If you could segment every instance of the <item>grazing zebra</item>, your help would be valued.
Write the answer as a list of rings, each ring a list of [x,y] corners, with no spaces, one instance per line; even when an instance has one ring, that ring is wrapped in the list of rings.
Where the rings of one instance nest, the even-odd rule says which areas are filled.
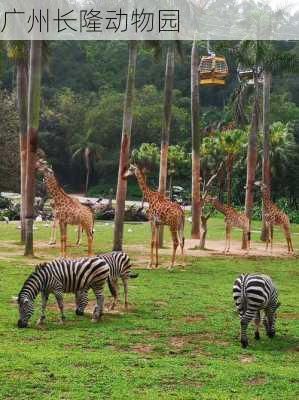
[[[41,316],[37,325],[43,324],[45,320],[45,311],[49,294],[53,293],[56,299],[61,315],[61,322],[65,321],[63,298],[63,293],[67,293],[71,292],[79,295],[81,291],[88,291],[89,287],[94,291],[96,298],[96,305],[94,309],[92,321],[97,322],[102,315],[104,298],[103,293],[103,287],[109,275],[110,270],[105,260],[99,257],[87,257],[76,259],[59,259],[38,265],[35,270],[25,282],[18,296],[19,313],[18,328],[27,328],[28,322],[34,311],[34,301],[39,292],[41,292],[42,302]],[[77,308],[79,303],[77,301]]]
[[[135,278],[139,275],[131,272],[131,265],[129,257],[126,253],[114,251],[116,252],[101,254],[97,255],[102,258],[108,265],[110,269],[110,273],[108,279],[108,285],[111,292],[114,298],[111,309],[114,309],[117,304],[119,296],[118,279],[121,278],[123,283],[124,288],[125,300],[125,309],[128,310],[128,278]],[[87,291],[84,291],[75,295],[78,302],[79,306],[80,313],[83,314],[86,306],[88,302],[88,295]]]
[[[260,339],[259,329],[261,318],[260,313],[262,309],[264,313],[263,321],[268,337],[273,338],[275,334],[276,311],[280,304],[278,301],[278,292],[270,277],[266,275],[250,274],[243,274],[235,280],[233,288],[233,297],[240,316],[241,328],[241,345],[245,348],[248,346],[247,327],[251,320],[254,319],[256,328],[255,333],[255,339]]]

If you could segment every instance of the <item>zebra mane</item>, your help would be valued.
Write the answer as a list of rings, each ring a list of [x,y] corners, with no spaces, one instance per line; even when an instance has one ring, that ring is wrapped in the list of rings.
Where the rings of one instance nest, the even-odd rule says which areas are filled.
[[[39,276],[39,270],[37,269],[38,265],[35,270],[30,274],[24,283],[18,295],[17,302],[19,303],[20,300],[23,293],[28,286],[28,282],[29,284],[35,277]],[[35,294],[35,298],[38,293],[34,293]]]

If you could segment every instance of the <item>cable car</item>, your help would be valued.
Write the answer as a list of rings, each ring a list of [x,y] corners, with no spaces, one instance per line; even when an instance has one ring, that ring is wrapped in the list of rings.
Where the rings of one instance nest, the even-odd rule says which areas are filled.
[[[254,74],[256,74],[256,78],[258,83],[261,84],[263,83],[262,71],[261,67],[257,66],[256,66],[252,68],[245,68],[241,66],[239,66],[237,70],[238,76],[238,78],[240,82],[244,82],[249,85],[254,85]]]
[[[199,74],[199,83],[202,85],[223,85],[226,83],[225,80],[229,73],[227,64],[226,59],[222,56],[217,56],[213,53],[211,53],[207,56],[203,56],[201,59],[198,70]]]

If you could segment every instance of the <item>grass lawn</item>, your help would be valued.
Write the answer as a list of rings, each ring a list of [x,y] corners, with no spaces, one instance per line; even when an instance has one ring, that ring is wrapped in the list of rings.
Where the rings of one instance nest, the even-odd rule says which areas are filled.
[[[294,257],[279,259],[270,258],[202,257],[188,257],[187,271],[183,273],[179,267],[172,274],[163,269],[153,270],[139,269],[139,277],[130,282],[129,297],[131,308],[129,314],[107,312],[99,324],[91,324],[89,315],[77,318],[72,309],[73,295],[65,295],[67,321],[65,327],[58,324],[59,313],[54,306],[54,300],[51,295],[47,315],[47,326],[42,330],[34,327],[39,315],[40,297],[36,300],[36,309],[29,328],[21,330],[16,327],[18,315],[17,307],[12,298],[17,295],[25,279],[39,261],[59,256],[58,247],[50,248],[45,245],[49,239],[49,227],[45,227],[43,223],[37,224],[36,237],[37,243],[36,258],[26,259],[22,255],[22,247],[18,245],[19,233],[15,224],[0,224],[0,399],[131,399],[278,399],[299,399],[299,270],[298,259]],[[261,341],[255,341],[253,325],[249,329],[249,348],[244,350],[239,345],[239,320],[234,308],[231,292],[234,278],[242,272],[261,272],[271,275],[280,290],[281,307],[278,314],[277,335],[274,339],[268,339],[263,330]],[[147,224],[131,225],[125,224],[125,244],[149,244],[149,228]],[[113,231],[111,224],[98,223],[96,227],[95,250],[110,251]],[[223,239],[223,219],[211,219],[209,237],[217,240]],[[86,254],[86,242],[84,237],[84,248],[70,248],[71,254]],[[148,256],[132,250],[130,254],[134,261]],[[294,247],[299,250],[299,235],[294,235]],[[75,231],[72,227],[69,242],[75,241]],[[293,232],[299,234],[299,226],[293,226]],[[240,238],[240,232],[234,231],[234,238]],[[258,240],[258,233],[253,233],[253,240]],[[276,239],[283,243],[280,232]]]

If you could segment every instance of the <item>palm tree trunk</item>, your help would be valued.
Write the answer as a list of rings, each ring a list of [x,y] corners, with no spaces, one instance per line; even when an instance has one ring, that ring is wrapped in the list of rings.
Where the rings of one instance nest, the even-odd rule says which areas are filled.
[[[254,199],[254,185],[256,169],[257,157],[257,144],[259,124],[259,116],[260,112],[259,101],[260,94],[259,85],[255,77],[255,97],[254,102],[251,122],[251,126],[248,140],[247,161],[247,174],[246,187],[245,208],[245,212],[249,220],[251,226],[252,211]],[[246,247],[246,240],[243,235],[243,239],[242,248],[245,249]]]
[[[29,85],[28,95],[29,93],[28,103],[28,121],[27,144],[26,180],[25,195],[25,202],[26,206],[25,215],[25,229],[26,233],[25,242],[25,256],[33,255],[33,227],[34,209],[35,187],[35,168],[38,139],[38,134],[40,110],[41,73],[42,71],[42,41],[31,41],[30,54]]]
[[[87,196],[88,189],[89,185],[90,169],[90,148],[88,147],[86,147],[84,151],[85,164],[86,168],[86,172],[85,187],[85,196]]]
[[[160,164],[159,185],[159,192],[165,196],[166,191],[167,179],[167,172],[168,152],[170,132],[171,122],[172,97],[174,81],[175,63],[175,50],[173,44],[169,46],[167,53],[165,75],[164,98],[164,115],[162,131],[161,140]],[[163,226],[160,226],[159,231],[159,247],[162,248],[163,246]]]
[[[262,176],[262,180],[264,184],[266,184],[270,191],[271,176],[270,178],[270,100],[271,80],[272,76],[271,72],[266,71],[264,72],[263,87],[263,121],[262,125],[263,135],[263,157]],[[260,240],[266,241],[267,232],[265,224],[264,212],[265,214],[264,203],[262,212],[263,218],[261,236]]]
[[[193,239],[200,239],[201,204],[200,197],[200,155],[201,133],[199,123],[199,95],[198,72],[198,52],[195,39],[193,42],[191,58],[191,113],[192,123],[191,127],[192,131],[192,227],[191,234]]]
[[[25,222],[24,218],[25,214],[25,195],[26,173],[27,142],[27,111],[28,103],[27,105],[28,89],[28,65],[26,61],[19,61],[17,64],[17,99],[19,116],[20,126],[20,132],[19,136],[20,140],[20,153],[21,175],[21,208],[20,212],[21,226],[21,244],[25,243]]]
[[[123,120],[122,137],[120,154],[116,203],[114,238],[113,250],[118,251],[122,250],[123,236],[123,230],[125,207],[125,203],[127,191],[127,181],[122,177],[128,164],[129,158],[130,145],[133,111],[133,106],[135,83],[135,77],[137,54],[137,41],[129,41],[129,56],[127,80],[126,95],[125,95]]]
[[[233,167],[234,155],[232,154],[228,154],[227,159],[227,205],[230,206],[231,206],[232,202],[232,175]]]

